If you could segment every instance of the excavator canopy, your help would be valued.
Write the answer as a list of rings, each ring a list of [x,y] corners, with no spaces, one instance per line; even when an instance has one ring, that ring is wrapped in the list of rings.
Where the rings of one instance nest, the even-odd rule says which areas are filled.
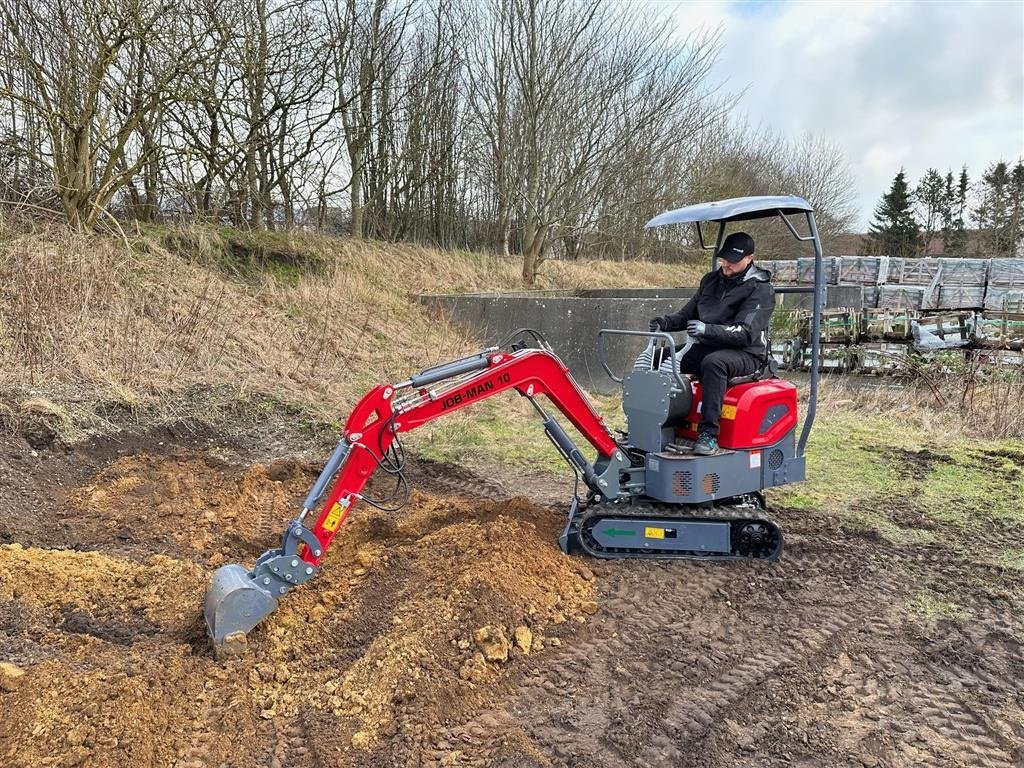
[[[795,196],[749,196],[687,206],[662,213],[647,222],[646,228],[683,223],[716,222],[720,223],[749,220],[798,213],[813,212],[813,207],[802,198]]]

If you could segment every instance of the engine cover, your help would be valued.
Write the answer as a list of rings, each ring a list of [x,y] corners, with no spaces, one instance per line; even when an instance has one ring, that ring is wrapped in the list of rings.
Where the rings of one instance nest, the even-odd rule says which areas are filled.
[[[792,382],[781,379],[769,379],[737,385],[728,389],[724,398],[718,442],[722,448],[733,449],[760,448],[775,444],[794,428],[797,422],[797,388]],[[694,395],[686,426],[676,428],[677,434],[691,440],[696,439],[702,400],[701,384],[697,381],[694,385]]]

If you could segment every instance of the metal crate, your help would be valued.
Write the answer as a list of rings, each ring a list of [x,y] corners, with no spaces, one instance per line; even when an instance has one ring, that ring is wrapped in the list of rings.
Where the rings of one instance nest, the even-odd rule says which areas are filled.
[[[854,342],[858,339],[860,330],[860,317],[858,312],[839,309],[835,310],[823,310],[819,327],[819,339],[822,344],[849,344]],[[801,336],[807,344],[811,342],[812,315],[804,314]]]
[[[799,338],[788,338],[781,340],[771,342],[771,354],[778,364],[781,370],[795,370],[800,367],[803,344]]]
[[[1018,258],[995,258],[990,261],[988,281],[989,286],[1010,287],[1017,287],[1024,288],[1024,259]]]
[[[885,282],[892,284],[926,286],[938,284],[940,276],[941,261],[935,258],[890,258],[888,273]]]
[[[1024,350],[1024,313],[988,312],[976,317],[973,330],[973,341],[978,345],[989,348],[999,348],[1015,350]]]
[[[939,288],[938,309],[976,309],[984,306],[985,286],[976,286],[953,284],[947,284],[943,282]]]
[[[860,371],[865,373],[882,374],[897,373],[907,371],[910,367],[908,359],[912,349],[906,344],[901,344],[890,342],[869,342],[859,346],[857,363]]]
[[[879,288],[878,308],[883,308],[899,310],[921,310],[927,289],[921,286],[905,285],[884,285]]]
[[[811,257],[804,257],[796,260],[796,267],[797,273],[795,282],[799,284],[813,284],[815,259]],[[824,257],[822,261],[822,270],[825,283],[833,285],[838,283],[840,257]]]
[[[874,340],[905,341],[911,339],[911,326],[913,321],[917,319],[917,312],[886,309],[877,309],[867,308],[862,312],[861,334],[865,339]]]
[[[843,345],[822,345],[819,349],[819,372],[848,372],[856,369],[857,363],[856,348]],[[808,346],[802,350],[802,360],[801,369],[807,371],[811,370],[811,350]]]
[[[772,263],[774,268],[770,270],[772,273],[772,282],[777,285],[792,285],[797,283],[797,278],[798,272],[796,260],[790,259],[788,260],[776,260]]]
[[[940,282],[943,287],[952,286],[961,286],[979,288],[983,288],[988,280],[989,270],[989,260],[985,259],[949,258],[938,258],[941,270]]]
[[[996,285],[990,283],[985,291],[984,310],[1019,312],[1024,312],[1024,287],[1018,288],[1012,288]]]
[[[839,284],[862,285],[875,285],[880,282],[884,282],[887,276],[883,275],[880,281],[880,266],[888,261],[885,257],[865,257],[841,256],[838,270],[838,280]]]

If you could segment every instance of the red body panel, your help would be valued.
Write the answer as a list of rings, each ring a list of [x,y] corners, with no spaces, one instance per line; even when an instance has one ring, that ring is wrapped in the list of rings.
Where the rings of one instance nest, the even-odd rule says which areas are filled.
[[[797,425],[797,387],[791,382],[779,378],[731,386],[725,396],[718,440],[719,446],[729,449],[743,449],[764,447],[776,443]],[[684,428],[677,428],[677,433],[689,439],[696,439],[696,429],[701,417],[698,408],[702,400],[702,390],[699,382],[694,382],[693,404],[688,419],[689,424]],[[771,425],[767,424],[769,413],[776,405],[785,411],[773,419]]]

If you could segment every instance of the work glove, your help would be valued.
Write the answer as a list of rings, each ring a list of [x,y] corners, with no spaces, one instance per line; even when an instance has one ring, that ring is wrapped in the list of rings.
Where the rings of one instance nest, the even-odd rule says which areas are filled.
[[[662,318],[652,318],[649,322],[649,330],[652,332],[660,332],[662,329]]]
[[[687,325],[687,334],[694,337],[703,335],[706,331],[706,325],[704,322],[697,320],[690,320]]]

